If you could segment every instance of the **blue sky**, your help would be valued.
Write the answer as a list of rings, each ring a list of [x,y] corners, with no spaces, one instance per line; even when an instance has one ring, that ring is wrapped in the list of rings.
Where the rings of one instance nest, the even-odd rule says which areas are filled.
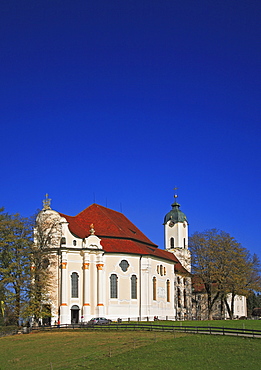
[[[261,188],[260,161],[261,157],[260,94],[260,63],[261,1],[145,0],[133,1],[44,0],[40,1],[2,0],[0,6],[0,73],[1,161],[0,204],[9,212],[29,216],[42,206],[42,200],[46,192],[50,194],[53,208],[66,214],[75,215],[94,202],[122,212],[155,243],[163,247],[163,217],[171,208],[175,185],[179,188],[178,193],[182,211],[187,215],[190,225],[190,233],[215,228],[227,231],[253,253],[261,254],[260,212]]]

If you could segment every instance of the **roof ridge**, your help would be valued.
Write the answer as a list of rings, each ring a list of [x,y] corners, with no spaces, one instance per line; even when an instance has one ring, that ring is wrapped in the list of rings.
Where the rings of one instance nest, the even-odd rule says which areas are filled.
[[[107,210],[112,211],[121,215],[125,215],[123,213],[112,209],[101,205],[97,203],[93,203],[78,213],[77,215],[71,217],[76,217],[87,210],[87,209],[93,207],[91,206],[95,206],[101,209],[102,209],[102,208]]]

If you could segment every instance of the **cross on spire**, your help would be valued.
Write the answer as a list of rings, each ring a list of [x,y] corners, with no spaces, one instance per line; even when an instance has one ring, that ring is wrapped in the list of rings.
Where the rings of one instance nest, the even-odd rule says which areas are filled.
[[[174,189],[175,192],[174,194],[174,198],[177,198],[178,196],[176,193],[176,190],[178,190],[178,187],[174,187],[173,191]]]
[[[46,192],[45,199],[43,201],[43,210],[46,210],[51,209],[50,204],[51,204],[51,200],[52,199],[48,198],[48,194]]]

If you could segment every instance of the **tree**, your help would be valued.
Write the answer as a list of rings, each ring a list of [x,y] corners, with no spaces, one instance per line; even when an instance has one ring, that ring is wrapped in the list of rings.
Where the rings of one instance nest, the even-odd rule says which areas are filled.
[[[0,281],[0,325],[1,327],[4,323],[5,312],[4,295],[4,287],[2,281]]]
[[[207,295],[207,300],[208,318],[212,320],[213,308],[214,304],[219,298],[226,306],[230,317],[233,318],[234,310],[234,301],[235,295],[247,295],[254,288],[260,287],[260,278],[258,268],[258,262],[255,257],[255,261],[249,257],[249,252],[244,248],[232,237],[226,232],[213,229],[200,233],[196,233],[191,236],[189,242],[192,258],[192,270],[204,287]],[[231,293],[231,306],[229,306],[227,298]]]
[[[261,316],[261,314],[259,315],[257,310],[261,310],[261,296],[260,294],[253,291],[249,296],[247,300],[248,315],[250,316],[251,315],[256,316]]]
[[[53,271],[56,264],[52,248],[60,245],[61,237],[61,231],[60,218],[58,214],[50,209],[47,198],[44,203],[44,209],[38,213],[37,217],[27,218],[22,218],[19,214],[13,215],[4,212],[3,208],[0,209],[0,320],[4,318],[6,323],[19,323],[20,318],[34,317],[36,321],[40,318],[50,318],[50,311],[51,297],[53,285]]]
[[[260,291],[261,287],[260,266],[260,261],[255,253],[252,257],[247,250],[241,248],[240,252],[234,257],[234,263],[232,264],[230,274],[229,274],[226,288],[226,292],[231,294],[231,306],[228,305],[226,294],[224,300],[225,304],[230,317],[233,318],[234,314],[234,300],[236,295],[243,295],[247,297],[251,295],[253,291]]]
[[[30,282],[30,249],[32,245],[32,229],[30,220],[27,218],[23,218],[18,214],[14,215],[10,215],[4,212],[3,207],[0,211],[0,287],[1,313],[5,312],[9,315],[4,319],[8,322],[12,321],[18,324],[22,314],[22,309],[26,300],[28,289]]]

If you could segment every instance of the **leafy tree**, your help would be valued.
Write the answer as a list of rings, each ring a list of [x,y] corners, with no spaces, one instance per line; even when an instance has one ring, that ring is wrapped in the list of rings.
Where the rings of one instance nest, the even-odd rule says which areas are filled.
[[[11,324],[18,323],[20,318],[34,317],[36,320],[50,316],[50,288],[53,284],[52,279],[53,275],[51,265],[54,266],[53,256],[51,250],[52,246],[59,241],[55,238],[56,228],[59,227],[58,222],[54,221],[48,212],[40,212],[40,216],[34,222],[32,218],[22,218],[19,214],[13,215],[4,212],[3,207],[0,211],[0,309],[0,318],[4,316],[5,323]]]
[[[0,283],[0,326],[4,324],[5,311],[4,296],[4,287],[2,281]]]
[[[253,291],[260,291],[261,287],[260,266],[260,262],[256,254],[250,256],[248,251],[241,248],[236,256],[235,254],[234,262],[231,267],[231,269],[226,286],[226,293],[231,293],[231,306],[228,305],[226,294],[224,297],[224,301],[226,305],[227,310],[229,314],[230,318],[233,318],[234,312],[234,299],[236,295],[243,295],[247,297],[251,295]]]
[[[257,315],[257,310],[261,310],[261,296],[260,294],[253,291],[248,297],[247,302],[248,315],[261,316],[261,315]]]
[[[234,310],[234,301],[235,295],[248,295],[254,289],[260,289],[259,261],[255,255],[251,260],[248,251],[244,248],[232,237],[226,232],[213,229],[200,233],[196,233],[191,236],[189,242],[192,258],[192,270],[204,287],[207,295],[208,318],[212,320],[213,309],[214,303],[219,299],[224,302],[231,318],[233,318]],[[231,294],[232,303],[230,307],[227,300],[228,294]]]
[[[9,314],[5,316],[6,321],[13,321],[18,324],[21,316],[30,282],[30,249],[32,245],[32,227],[29,219],[23,218],[18,214],[14,215],[10,215],[4,212],[3,207],[0,211],[0,277],[1,313],[5,312]]]

